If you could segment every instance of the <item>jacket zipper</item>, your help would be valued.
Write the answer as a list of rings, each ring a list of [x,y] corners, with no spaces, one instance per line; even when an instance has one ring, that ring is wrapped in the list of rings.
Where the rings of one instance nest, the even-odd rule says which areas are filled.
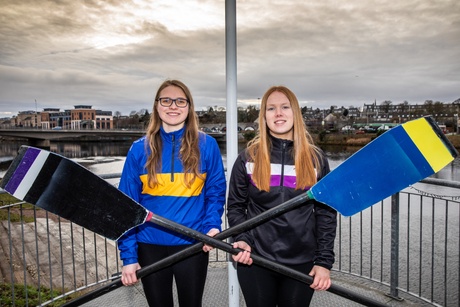
[[[171,182],[174,182],[174,168],[175,152],[175,136],[176,135],[172,134],[172,151],[171,172]]]
[[[286,144],[288,144],[284,141],[282,141],[282,151],[281,168],[281,173],[280,186],[283,186],[284,184],[284,175],[285,157]]]

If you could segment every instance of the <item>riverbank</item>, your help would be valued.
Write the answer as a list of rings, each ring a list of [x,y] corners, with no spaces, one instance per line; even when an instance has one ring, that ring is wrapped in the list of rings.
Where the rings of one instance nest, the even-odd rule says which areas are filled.
[[[364,146],[376,138],[378,136],[375,134],[363,134],[355,135],[349,134],[351,135],[337,134],[326,134],[322,136],[315,134],[317,135],[313,135],[314,140],[317,145],[321,146],[325,145],[348,146],[356,146],[360,147]],[[460,135],[450,134],[452,135],[446,135],[448,139],[457,150],[460,150]]]

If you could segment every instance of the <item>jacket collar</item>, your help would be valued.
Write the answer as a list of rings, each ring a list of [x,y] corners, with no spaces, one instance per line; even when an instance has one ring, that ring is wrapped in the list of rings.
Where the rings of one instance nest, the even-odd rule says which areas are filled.
[[[284,148],[288,148],[293,147],[293,141],[290,140],[277,138],[269,134],[269,136],[272,146],[273,149],[277,150],[281,150],[283,149],[283,145],[284,143],[286,147]]]
[[[166,141],[171,142],[173,139],[177,141],[178,140],[184,135],[185,131],[185,124],[181,129],[171,132],[166,132],[161,125],[160,129],[160,133],[163,140]]]

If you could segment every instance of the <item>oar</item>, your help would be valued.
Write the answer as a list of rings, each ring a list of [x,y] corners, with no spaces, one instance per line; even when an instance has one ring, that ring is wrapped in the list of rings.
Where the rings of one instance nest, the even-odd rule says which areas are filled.
[[[231,244],[224,242],[212,237],[210,237],[199,232],[151,213],[149,221],[163,227],[197,240],[206,244],[213,246],[229,253],[235,255],[244,250],[237,248],[233,248]],[[252,253],[251,256],[253,263],[259,265],[307,284],[312,284],[313,280],[313,277],[274,262]],[[334,284],[333,283],[327,291],[357,302],[366,306],[388,306],[386,305],[361,295],[354,293],[347,289]]]
[[[459,154],[431,117],[423,117],[397,126],[387,131],[354,154],[331,172],[310,189],[311,197],[334,208],[344,216],[349,216],[359,212],[387,197],[439,171],[449,163]]]
[[[305,193],[264,212],[257,216],[245,221],[218,234],[213,238],[217,240],[223,240],[229,237],[251,229],[274,218],[294,209],[312,202],[313,200]],[[182,251],[161,260],[155,263],[140,269],[136,272],[138,279],[158,271],[201,251],[203,244],[200,242]],[[79,306],[109,292],[114,290],[123,285],[120,278],[118,278],[110,283],[83,295],[71,301],[64,304],[63,307],[70,307]],[[338,295],[366,306],[385,306],[378,302],[342,287],[334,285],[329,291]],[[256,256],[261,261],[261,265],[306,283],[311,283],[311,277],[292,270],[288,268]],[[153,214],[151,222],[158,223],[163,226],[168,223],[168,221]],[[171,222],[170,225],[176,224],[169,229],[175,230],[184,229],[182,225]],[[229,251],[229,246],[218,243],[225,251]],[[231,253],[237,253],[240,251],[232,248]],[[195,240],[199,236],[195,234]],[[193,231],[186,228],[189,231]]]
[[[266,211],[259,215],[242,223],[218,233],[214,238],[220,240],[224,240],[232,236],[251,229],[269,220],[301,206],[306,205],[307,194],[303,194],[302,197],[297,197],[285,202],[278,206]],[[141,268],[136,273],[138,280],[184,259],[201,251],[203,244],[200,242],[189,247],[182,251],[161,260],[157,262]],[[70,307],[79,306],[109,292],[114,290],[122,286],[121,278],[118,278],[113,281],[105,285],[83,295],[63,305],[63,307]],[[357,302],[366,302],[367,298],[361,296],[361,295],[353,293],[348,290],[344,289],[342,296],[345,296]],[[311,200],[307,202],[313,202]]]
[[[453,160],[457,152],[431,118],[422,118],[404,124],[390,130],[366,146],[344,162],[327,176],[314,185],[307,194],[299,196],[303,201],[314,199],[329,205],[345,215],[350,215],[358,212],[410,185],[436,172]],[[23,146],[5,175],[1,187],[17,198],[36,205],[104,236],[114,240],[130,229],[146,222],[152,214],[147,210],[100,178],[77,164],[61,156],[35,148]],[[385,184],[384,188],[367,183],[372,176],[378,177],[377,181]],[[395,169],[388,162],[397,163],[397,180],[392,172],[381,171],[381,169]],[[359,165],[365,165],[363,172],[358,169]],[[335,197],[328,196],[332,190]],[[357,205],[347,208],[356,201]],[[362,189],[357,191],[357,185]],[[349,189],[344,188],[345,184]]]

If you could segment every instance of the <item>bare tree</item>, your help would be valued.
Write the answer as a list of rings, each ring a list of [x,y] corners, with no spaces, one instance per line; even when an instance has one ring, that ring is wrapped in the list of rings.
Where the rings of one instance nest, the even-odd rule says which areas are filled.
[[[392,103],[392,101],[388,100],[386,100],[382,102],[381,105],[383,109],[383,110],[385,113],[389,113],[390,106]]]

